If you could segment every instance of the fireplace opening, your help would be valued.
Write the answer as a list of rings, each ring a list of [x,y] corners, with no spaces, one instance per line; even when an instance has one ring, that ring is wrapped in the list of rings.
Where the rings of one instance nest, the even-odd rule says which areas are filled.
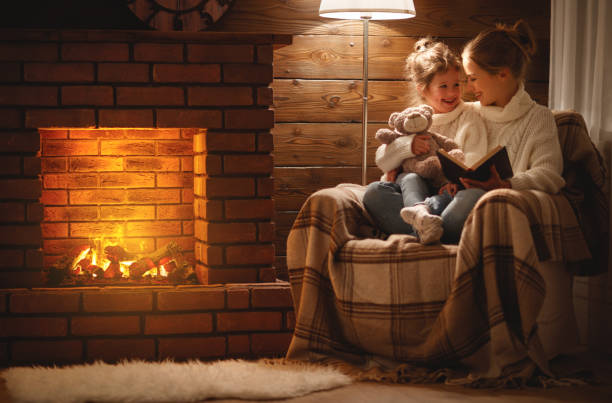
[[[44,265],[49,285],[122,285],[183,284],[196,283],[194,251],[194,168],[193,137],[198,133],[205,133],[205,129],[172,128],[168,129],[54,129],[39,129],[41,142],[42,201],[44,216],[41,226],[43,243]]]

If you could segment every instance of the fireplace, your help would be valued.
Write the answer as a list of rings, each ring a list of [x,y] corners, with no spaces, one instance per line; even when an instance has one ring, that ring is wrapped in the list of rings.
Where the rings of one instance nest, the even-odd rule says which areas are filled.
[[[274,281],[274,255],[272,129],[274,123],[271,91],[273,48],[290,43],[290,36],[240,33],[199,33],[136,31],[63,31],[17,30],[3,32],[0,38],[0,235],[0,365],[31,363],[63,363],[130,358],[154,359],[173,358],[181,359],[283,354],[290,340],[294,319],[288,284]],[[100,248],[120,246],[137,259],[151,256],[168,245],[179,246],[183,259],[192,265],[197,284],[156,283],[153,279],[136,285],[121,277],[107,283],[76,282],[70,287],[50,287],[48,269],[56,260],[84,246],[101,244]]]

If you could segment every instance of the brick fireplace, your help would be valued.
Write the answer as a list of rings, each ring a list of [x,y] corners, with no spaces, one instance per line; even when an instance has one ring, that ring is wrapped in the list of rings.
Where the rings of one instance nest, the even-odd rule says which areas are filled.
[[[289,36],[260,34],[155,32],[151,31],[19,31],[3,31],[0,41],[0,190],[0,363],[75,362],[100,358],[110,360],[129,356],[149,359],[218,357],[283,352],[290,338],[292,323],[291,298],[287,284],[274,283],[272,143],[272,63],[274,47],[290,43]],[[152,252],[169,241],[176,242],[193,263],[199,286],[49,288],[45,272],[53,261],[91,238],[119,235],[127,248],[140,253]]]

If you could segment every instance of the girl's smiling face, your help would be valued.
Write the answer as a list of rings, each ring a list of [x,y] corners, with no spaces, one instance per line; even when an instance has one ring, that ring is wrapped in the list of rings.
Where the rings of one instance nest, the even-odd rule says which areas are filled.
[[[447,113],[453,111],[461,101],[460,80],[460,73],[458,69],[454,68],[450,68],[445,72],[440,72],[436,73],[429,85],[422,90],[421,94],[427,103],[434,109],[434,113]]]

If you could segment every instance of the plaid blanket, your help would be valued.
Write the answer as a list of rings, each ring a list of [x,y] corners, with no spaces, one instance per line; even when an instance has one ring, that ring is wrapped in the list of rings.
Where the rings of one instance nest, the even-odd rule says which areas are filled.
[[[530,375],[537,364],[542,371],[547,371],[547,364],[536,331],[536,319],[545,294],[545,285],[537,269],[538,261],[549,259],[576,262],[591,258],[567,198],[534,191],[497,190],[489,192],[477,203],[465,226],[460,245],[421,245],[410,235],[393,235],[384,240],[371,237],[374,231],[369,217],[361,201],[365,188],[357,185],[340,185],[334,188],[318,191],[309,197],[296,219],[288,238],[287,261],[296,315],[294,335],[287,355],[288,359],[347,363],[363,377],[401,380],[430,379],[441,376],[440,369],[448,370],[459,365],[470,370],[470,383],[493,379],[502,381]]]

